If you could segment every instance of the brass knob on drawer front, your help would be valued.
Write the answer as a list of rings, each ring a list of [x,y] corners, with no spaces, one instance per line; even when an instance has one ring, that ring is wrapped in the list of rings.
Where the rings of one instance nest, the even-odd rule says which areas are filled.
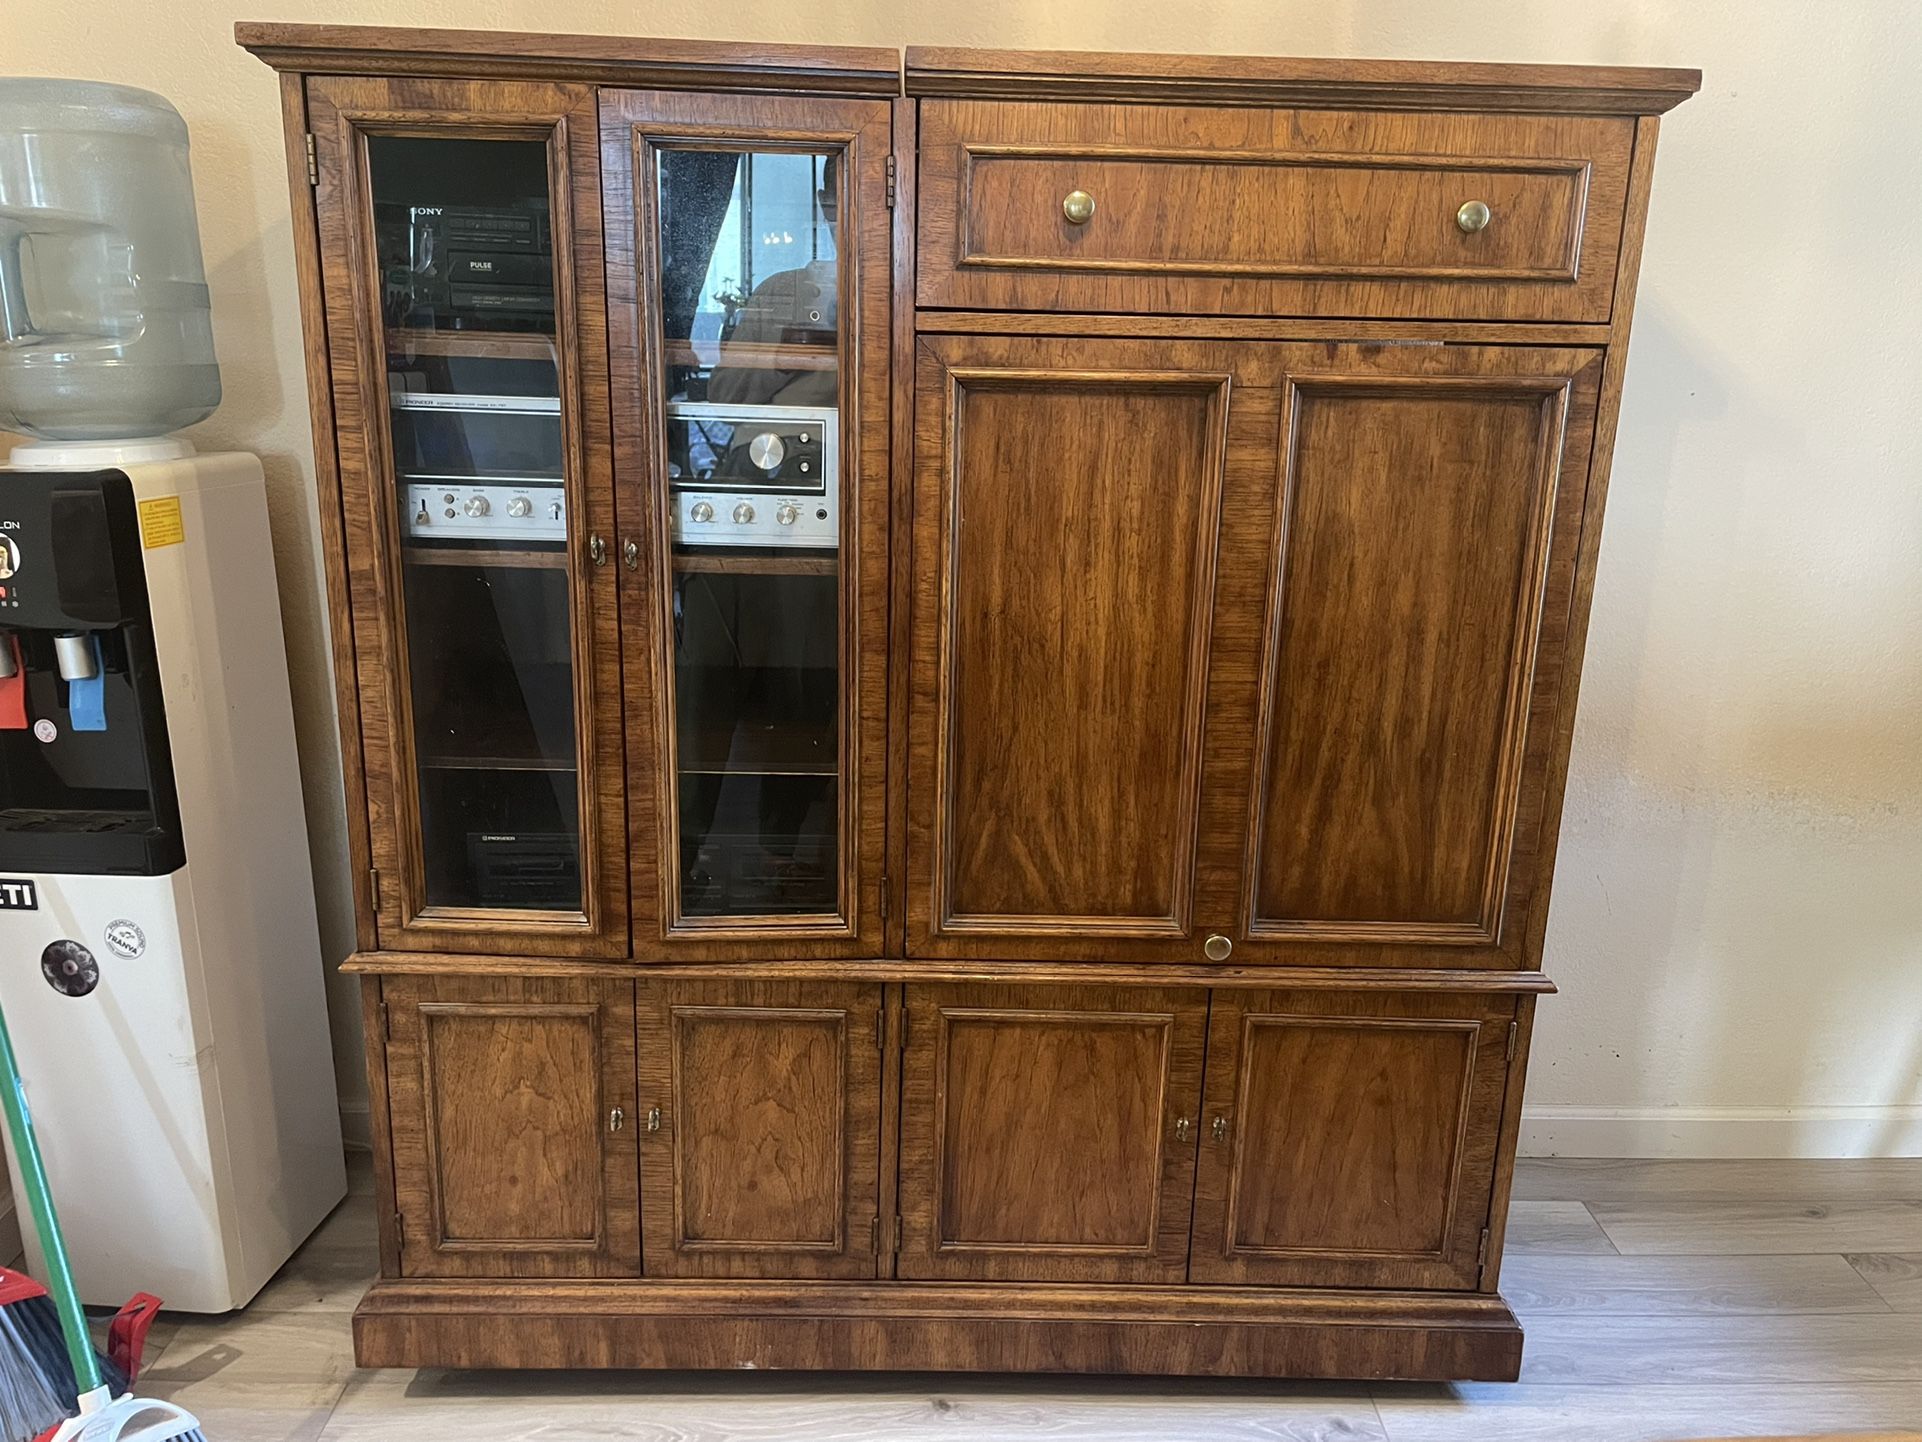
[[[1204,956],[1211,961],[1218,962],[1227,960],[1232,952],[1232,942],[1228,937],[1218,934],[1211,934],[1204,942]]]
[[[1472,200],[1463,204],[1459,209],[1456,216],[1458,226],[1465,233],[1473,234],[1485,229],[1492,219],[1492,211],[1486,203],[1479,200]]]
[[[1076,189],[1068,193],[1062,203],[1062,212],[1069,223],[1076,225],[1086,224],[1095,212],[1095,203],[1093,197],[1083,190]]]

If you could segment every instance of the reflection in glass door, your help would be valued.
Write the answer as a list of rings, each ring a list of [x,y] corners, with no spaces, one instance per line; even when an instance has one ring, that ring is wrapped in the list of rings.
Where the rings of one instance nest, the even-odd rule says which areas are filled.
[[[543,141],[373,135],[367,141],[403,585],[404,637],[425,906],[462,911],[581,912],[579,768],[568,559],[569,520],[547,148]]]
[[[677,914],[690,918],[841,915],[842,745],[842,274],[839,243],[842,182],[839,151],[665,147],[656,152],[659,283],[669,562]]]

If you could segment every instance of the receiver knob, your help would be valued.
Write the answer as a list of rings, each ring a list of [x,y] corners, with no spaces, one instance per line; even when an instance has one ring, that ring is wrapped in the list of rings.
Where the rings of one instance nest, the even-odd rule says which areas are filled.
[[[509,500],[507,507],[508,516],[519,519],[528,517],[532,514],[533,506],[532,500],[524,496],[516,496]]]
[[[763,471],[771,473],[778,469],[786,453],[786,444],[780,435],[770,431],[764,431],[753,436],[748,444],[748,455],[753,464]]]
[[[777,509],[776,518],[777,523],[783,526],[792,526],[800,516],[798,507],[791,503],[784,503]]]
[[[733,507],[732,518],[736,524],[744,525],[752,523],[755,517],[754,507],[744,501]]]
[[[491,504],[486,496],[476,495],[466,501],[463,508],[467,516],[473,518],[479,518],[487,516],[491,510]]]
[[[714,518],[714,507],[709,502],[701,501],[695,503],[690,510],[690,519],[695,522],[704,524],[711,522]]]

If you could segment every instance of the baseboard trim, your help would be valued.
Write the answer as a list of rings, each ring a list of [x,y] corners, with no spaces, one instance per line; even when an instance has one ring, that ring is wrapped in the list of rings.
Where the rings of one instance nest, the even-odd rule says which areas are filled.
[[[1657,1158],[1869,1158],[1922,1156],[1922,1106],[1712,1107],[1663,1107],[1627,1108],[1539,1105],[1524,1107],[1519,1152],[1525,1156]]]
[[[343,1144],[347,1150],[366,1152],[372,1149],[371,1107],[365,1100],[355,1103],[341,1103],[340,1110]]]

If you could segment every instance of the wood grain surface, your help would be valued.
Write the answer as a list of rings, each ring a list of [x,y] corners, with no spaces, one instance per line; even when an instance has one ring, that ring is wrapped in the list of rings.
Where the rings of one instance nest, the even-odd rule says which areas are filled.
[[[1598,322],[1609,320],[1635,123],[1617,118],[1463,115],[927,100],[922,103],[917,300],[923,306],[1046,312],[1061,310]],[[1456,220],[1461,205],[1478,199],[1493,212],[1485,229],[1466,234]],[[1093,215],[1078,225],[1063,216],[1064,197],[1076,189],[1093,197]]]

